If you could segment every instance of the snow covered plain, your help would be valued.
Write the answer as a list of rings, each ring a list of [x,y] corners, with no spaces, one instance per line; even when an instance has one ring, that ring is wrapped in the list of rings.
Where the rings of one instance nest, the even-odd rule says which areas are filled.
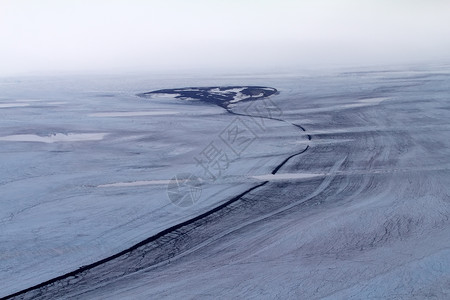
[[[410,68],[384,70],[255,76],[175,77],[89,78],[2,79],[0,83],[0,166],[1,205],[0,218],[0,297],[28,288],[120,252],[170,227],[193,218],[235,198],[233,203],[164,234],[104,263],[22,294],[18,298],[66,299],[75,298],[117,299],[182,298],[238,298],[345,299],[390,298],[395,299],[448,298],[450,282],[450,101],[449,96],[450,72],[448,67]],[[164,98],[141,99],[134,95],[156,89],[193,86],[222,86],[258,85],[277,88],[281,92],[258,106],[233,102],[232,114],[220,107],[199,102]],[[203,175],[195,159],[213,144],[227,152],[230,159],[227,167],[216,179],[203,181],[201,197],[191,206],[179,207],[170,202],[166,190],[168,180],[180,173]],[[223,132],[242,121],[254,133],[252,142],[236,156],[223,143]],[[277,120],[253,117],[268,112]],[[274,174],[270,174],[289,157],[288,161]]]

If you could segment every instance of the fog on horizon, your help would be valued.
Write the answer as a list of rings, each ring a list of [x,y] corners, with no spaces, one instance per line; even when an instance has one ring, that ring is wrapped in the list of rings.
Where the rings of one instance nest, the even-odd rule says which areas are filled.
[[[433,62],[450,59],[450,1],[443,0],[423,1],[414,0],[380,1],[325,0],[313,1],[289,0],[232,0],[228,1],[210,0],[158,0],[152,1],[122,0],[71,0],[61,1],[1,0],[0,5],[0,76],[18,74],[58,72],[77,72],[162,71],[215,69],[228,71],[246,69],[254,70],[291,68],[316,65],[385,64],[416,62]]]

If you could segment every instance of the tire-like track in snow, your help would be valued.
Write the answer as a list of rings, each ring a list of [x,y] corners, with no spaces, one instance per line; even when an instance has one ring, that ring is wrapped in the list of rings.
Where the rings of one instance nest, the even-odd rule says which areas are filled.
[[[219,218],[218,214],[222,217],[238,208],[232,205],[257,189],[266,185],[269,181],[265,181],[250,188],[216,207],[193,218],[170,227],[120,252],[91,264],[83,266],[76,270],[51,279],[36,285],[7,296],[1,299],[19,298],[24,299],[35,298],[49,299],[69,296],[73,288],[78,295],[82,290],[92,290],[91,286],[104,285],[111,281],[123,276],[135,273],[142,270],[159,266],[185,254],[195,251],[214,240],[228,234],[230,230],[224,233],[216,232],[212,238],[207,238],[203,241],[196,240],[192,243],[186,242],[186,235],[195,236],[202,226]],[[299,129],[303,132],[307,132],[303,126],[288,122],[282,119],[264,116],[257,116],[235,112],[227,106],[219,105],[231,114],[246,117],[257,117],[287,123]],[[309,149],[309,145],[286,158],[272,170],[271,174],[275,174],[291,159],[304,153]],[[291,207],[291,205],[279,208],[270,213],[259,217],[243,224],[237,228],[233,228],[232,231],[237,230],[241,227],[261,220]],[[118,271],[117,263],[125,267]],[[311,135],[307,134],[307,138],[311,141]],[[149,258],[153,254],[153,260]]]

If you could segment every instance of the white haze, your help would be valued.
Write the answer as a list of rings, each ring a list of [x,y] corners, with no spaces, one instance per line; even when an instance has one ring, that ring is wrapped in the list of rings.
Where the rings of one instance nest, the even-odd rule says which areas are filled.
[[[436,62],[450,60],[450,1],[384,0],[343,1],[327,0],[310,1],[294,0],[189,0],[151,0],[147,1],[131,0],[68,0],[62,1],[0,0],[0,75],[59,72],[95,72],[200,70],[205,69],[230,70],[243,70],[280,69],[319,65],[370,64],[386,64],[412,62]]]

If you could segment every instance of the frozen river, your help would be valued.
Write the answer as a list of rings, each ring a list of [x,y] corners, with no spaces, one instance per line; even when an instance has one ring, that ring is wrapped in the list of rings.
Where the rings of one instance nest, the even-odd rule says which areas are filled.
[[[0,80],[0,205],[0,298],[35,286],[19,296],[27,298],[136,298],[306,298],[447,298],[450,279],[450,129],[449,68],[410,68],[369,71],[352,70],[317,73],[246,76],[149,76],[73,78],[12,78]],[[164,93],[145,99],[135,95],[154,90],[204,86],[215,87],[226,86],[243,100],[243,86],[273,87],[280,93],[252,101],[230,101],[226,107],[189,99],[176,99]]]

